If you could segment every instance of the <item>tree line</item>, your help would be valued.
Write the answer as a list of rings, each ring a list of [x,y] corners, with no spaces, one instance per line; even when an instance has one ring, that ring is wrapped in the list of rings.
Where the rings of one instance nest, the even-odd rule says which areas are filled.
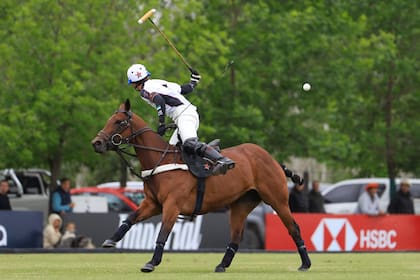
[[[4,144],[0,156],[0,168],[44,167],[52,171],[53,181],[63,174],[77,174],[82,168],[87,169],[86,185],[118,178],[119,159],[113,155],[99,156],[93,152],[89,142],[102,127],[109,116],[126,98],[132,98],[133,110],[154,127],[157,123],[155,111],[141,101],[126,81],[126,70],[133,63],[144,63],[154,77],[182,83],[188,81],[189,73],[162,37],[148,22],[138,26],[137,19],[152,7],[157,9],[154,20],[203,78],[190,100],[198,106],[201,120],[199,135],[204,142],[221,137],[223,147],[249,142],[260,144],[283,163],[291,157],[314,158],[336,172],[331,179],[336,180],[351,176],[397,176],[403,173],[419,177],[420,168],[416,161],[420,153],[420,128],[419,60],[420,10],[416,1],[365,1],[323,0],[279,1],[275,0],[255,1],[236,0],[226,1],[193,0],[185,1],[132,0],[93,1],[3,0],[0,4],[0,37],[1,105],[0,140]],[[303,82],[310,82],[313,88],[308,93],[302,90]]]

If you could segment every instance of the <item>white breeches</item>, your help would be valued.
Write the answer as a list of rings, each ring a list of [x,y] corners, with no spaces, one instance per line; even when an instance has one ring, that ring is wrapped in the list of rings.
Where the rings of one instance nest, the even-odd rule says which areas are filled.
[[[178,133],[179,133],[183,144],[186,139],[193,138],[198,138],[197,133],[199,126],[199,116],[196,110],[195,106],[192,106],[180,108],[180,112],[178,116],[174,120],[174,121],[178,128],[174,131],[168,143],[175,146],[179,141],[178,137]]]

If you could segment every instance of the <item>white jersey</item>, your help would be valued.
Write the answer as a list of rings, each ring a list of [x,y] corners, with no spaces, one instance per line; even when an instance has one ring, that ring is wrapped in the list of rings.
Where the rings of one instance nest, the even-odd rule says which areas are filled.
[[[166,105],[165,111],[167,116],[171,118],[175,121],[180,114],[186,110],[196,110],[196,107],[189,102],[181,93],[181,87],[179,84],[159,79],[148,79],[144,84],[143,89],[140,93],[141,98],[154,107],[155,105],[152,101],[155,94],[159,94],[164,98]]]
[[[155,95],[158,94],[165,100],[165,114],[172,119],[178,128],[174,131],[172,136],[169,141],[169,144],[176,145],[179,140],[178,134],[184,144],[186,139],[193,138],[198,138],[197,133],[199,125],[199,117],[195,106],[190,103],[181,93],[181,87],[179,84],[159,79],[150,79],[145,82],[143,88],[140,92],[141,98],[154,107],[156,105],[152,101]]]

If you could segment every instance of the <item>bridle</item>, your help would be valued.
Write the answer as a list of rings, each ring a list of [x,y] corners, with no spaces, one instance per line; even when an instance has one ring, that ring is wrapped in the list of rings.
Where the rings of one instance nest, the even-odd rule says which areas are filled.
[[[158,167],[165,156],[169,153],[176,153],[180,152],[176,149],[174,150],[170,150],[170,144],[168,143],[165,149],[140,145],[131,142],[133,139],[149,131],[153,131],[150,127],[146,126],[136,131],[135,132],[132,123],[132,111],[120,110],[114,111],[114,114],[123,113],[126,115],[126,119],[118,122],[118,126],[116,130],[110,135],[102,130],[98,132],[97,136],[103,138],[107,147],[111,150],[115,151],[121,158],[129,168],[132,173],[138,177],[143,179],[141,175],[136,172],[130,162],[125,158],[123,154],[134,157],[137,155],[124,151],[128,148],[133,147],[139,149],[161,152],[162,154],[159,160],[153,169],[152,174],[154,170]],[[128,129],[129,127],[131,131],[131,134],[124,138],[121,133]],[[121,145],[126,145],[122,148]]]
[[[133,128],[131,124],[132,116],[132,112],[121,110],[117,110],[114,114],[120,113],[124,113],[127,117],[126,119],[118,122],[118,128],[110,135],[102,130],[98,132],[97,136],[101,137],[106,141],[107,147],[110,147],[114,149],[118,148],[121,144],[129,144],[131,140],[137,136],[142,134],[147,131],[152,129],[148,127],[145,127],[136,132],[133,132]],[[129,126],[131,130],[131,134],[125,138],[122,137],[121,133],[127,129]]]

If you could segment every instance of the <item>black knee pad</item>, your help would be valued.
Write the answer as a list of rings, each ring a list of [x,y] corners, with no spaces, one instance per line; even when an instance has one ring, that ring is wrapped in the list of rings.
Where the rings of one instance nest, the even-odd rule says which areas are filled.
[[[203,143],[198,141],[198,138],[188,138],[183,144],[183,148],[185,152],[192,154],[196,154],[200,156],[203,156],[205,150],[207,146],[207,145]]]

